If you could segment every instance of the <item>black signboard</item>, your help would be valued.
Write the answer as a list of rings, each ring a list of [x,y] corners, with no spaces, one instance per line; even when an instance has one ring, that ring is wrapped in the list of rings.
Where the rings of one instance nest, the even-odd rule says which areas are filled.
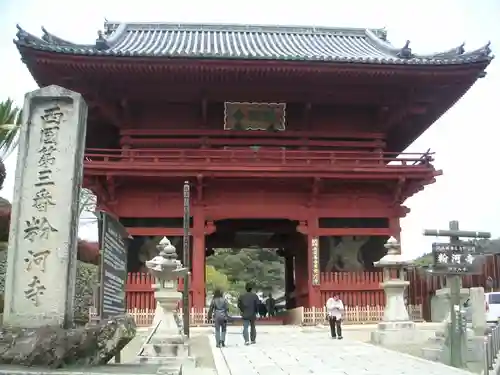
[[[99,318],[104,319],[114,316],[125,314],[126,310],[125,291],[125,285],[127,277],[127,254],[128,236],[125,229],[120,222],[106,212],[99,212],[99,242],[101,251],[100,272],[100,283]]]
[[[471,243],[449,244],[451,243],[432,243],[432,251],[434,262],[433,270],[436,272],[453,273],[470,273],[474,272],[474,263],[478,254],[477,247]]]

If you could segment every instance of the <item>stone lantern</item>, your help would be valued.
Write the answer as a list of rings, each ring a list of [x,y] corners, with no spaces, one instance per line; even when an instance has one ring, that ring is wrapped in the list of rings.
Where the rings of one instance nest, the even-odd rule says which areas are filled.
[[[182,293],[178,292],[177,287],[177,278],[188,276],[188,269],[182,266],[181,262],[177,260],[176,249],[165,236],[157,246],[159,254],[149,261],[144,262],[149,272],[155,279],[155,284],[152,285],[157,305],[153,322],[152,333],[144,344],[139,353],[139,358],[142,362],[146,361],[150,361],[154,359],[156,363],[163,363],[167,362],[174,365],[173,358],[178,359],[186,358],[188,350],[185,344],[185,340],[177,313],[179,301],[182,299]]]
[[[375,263],[375,266],[383,268],[383,281],[381,285],[384,290],[386,298],[386,304],[384,310],[384,315],[375,332],[372,332],[371,339],[374,343],[385,345],[392,345],[415,340],[415,323],[410,320],[409,314],[405,304],[405,289],[411,284],[404,278],[404,268],[410,265],[410,262],[404,261],[401,256],[401,246],[395,238],[391,237],[384,246],[389,251],[380,261]]]

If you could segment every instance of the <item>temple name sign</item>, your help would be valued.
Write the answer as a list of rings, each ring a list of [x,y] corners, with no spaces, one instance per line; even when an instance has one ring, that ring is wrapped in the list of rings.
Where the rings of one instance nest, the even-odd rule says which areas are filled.
[[[81,95],[58,86],[49,86],[26,94],[20,136],[11,219],[5,288],[5,304],[3,321],[4,325],[32,328],[43,326],[70,326],[73,322],[73,311],[77,256],[78,204],[82,179],[87,107]]]
[[[457,244],[447,243],[436,243],[438,242],[432,244],[432,251],[434,263],[434,272],[442,272],[447,274],[456,273],[458,274],[463,273],[470,273],[474,272],[474,262],[478,253],[478,249],[476,245],[472,243],[461,243]]]
[[[424,236],[449,237],[449,243],[434,243],[432,247],[432,251],[434,259],[434,265],[430,272],[437,273],[441,273],[447,276],[446,285],[449,289],[450,299],[450,314],[451,320],[448,332],[449,336],[449,365],[459,368],[464,367],[463,348],[463,338],[465,327],[462,321],[462,316],[460,299],[461,279],[462,274],[474,272],[473,265],[476,256],[480,255],[477,246],[472,243],[462,241],[460,238],[486,239],[492,237],[489,232],[460,231],[458,221],[450,221],[448,230],[424,230]]]

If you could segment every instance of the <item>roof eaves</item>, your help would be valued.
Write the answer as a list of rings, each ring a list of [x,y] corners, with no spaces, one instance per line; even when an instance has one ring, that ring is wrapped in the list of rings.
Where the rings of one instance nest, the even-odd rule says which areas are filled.
[[[302,58],[286,56],[255,57],[249,56],[236,56],[207,54],[193,56],[188,54],[148,54],[114,50],[113,47],[125,36],[130,28],[140,25],[163,27],[169,25],[177,30],[184,25],[164,24],[141,24],[109,23],[113,26],[112,30],[106,28],[104,33],[98,32],[99,37],[94,45],[85,45],[72,43],[48,33],[43,27],[44,36],[39,38],[27,32],[18,25],[17,40],[13,40],[17,46],[24,46],[39,50],[59,53],[95,56],[140,57],[194,58],[221,59],[239,59],[270,60],[274,59],[294,61],[298,61],[379,64],[412,65],[449,65],[478,62],[488,62],[494,58],[491,54],[490,43],[476,50],[464,52],[464,45],[452,49],[444,52],[427,55],[420,55],[412,54],[408,40],[403,48],[396,48],[386,40],[386,33],[384,29],[363,29],[363,34],[367,41],[384,54],[388,56],[387,58],[375,57],[363,57],[355,58],[330,56],[321,58]],[[342,29],[312,28],[303,28],[300,30],[317,31],[335,30],[340,34]],[[261,27],[267,31],[273,28],[272,26],[251,26],[239,25],[240,27],[257,29]],[[283,32],[287,30],[299,30],[295,27],[276,27]],[[221,27],[227,27],[235,25],[214,25]],[[362,29],[349,29],[357,32]]]

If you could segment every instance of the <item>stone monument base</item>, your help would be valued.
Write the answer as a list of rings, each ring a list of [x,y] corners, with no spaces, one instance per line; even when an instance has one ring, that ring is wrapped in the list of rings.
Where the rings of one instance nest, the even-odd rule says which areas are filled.
[[[109,319],[102,322],[89,324],[85,326],[68,329],[64,329],[60,327],[49,326],[37,328],[17,328],[5,326],[0,328],[0,364],[18,365],[31,367],[36,366],[55,369],[71,366],[93,366],[106,364],[126,346],[134,337],[136,333],[135,320],[130,316],[126,315]]]
[[[195,358],[191,356],[189,343],[181,336],[171,337],[167,337],[159,335],[153,335],[148,341],[144,343],[137,356],[137,362],[142,363],[161,365],[163,369],[170,371],[167,373],[178,373],[183,366],[191,367],[195,367]]]
[[[132,375],[149,375],[168,374],[162,370],[162,366],[156,365],[130,364],[108,364],[106,365],[89,367],[74,367],[58,369],[49,369],[37,367],[29,368],[23,366],[9,365],[2,365],[0,368],[0,375]]]
[[[399,322],[382,322],[378,323],[377,331],[371,332],[371,343],[384,346],[391,346],[400,344],[401,342],[410,343],[415,342],[418,337],[418,332],[413,321],[403,321]]]
[[[449,350],[447,337],[449,328],[449,324],[448,324],[445,331],[438,331],[433,338],[429,339],[422,349],[422,357],[429,360],[441,362],[448,365],[450,361],[449,354]],[[462,347],[463,351],[462,356],[465,362],[479,362],[483,361],[484,349],[483,345],[484,343],[484,336],[480,336],[474,335],[474,331],[468,328],[463,338],[464,341]]]

